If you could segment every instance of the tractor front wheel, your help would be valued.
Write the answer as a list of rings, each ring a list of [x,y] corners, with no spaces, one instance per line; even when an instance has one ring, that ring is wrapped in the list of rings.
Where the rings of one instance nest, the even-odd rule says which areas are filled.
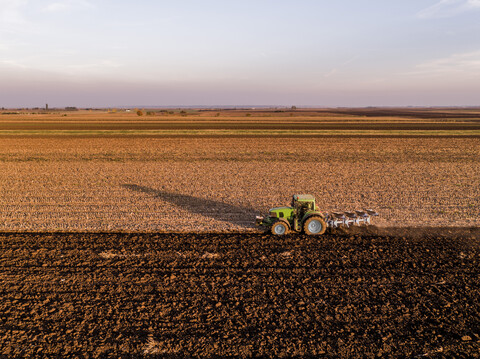
[[[275,235],[284,235],[288,233],[288,228],[287,224],[281,221],[278,221],[273,224],[271,228],[271,233]]]
[[[312,216],[305,221],[304,226],[304,230],[306,234],[311,235],[320,235],[325,233],[327,227],[325,222],[324,219],[318,216]]]

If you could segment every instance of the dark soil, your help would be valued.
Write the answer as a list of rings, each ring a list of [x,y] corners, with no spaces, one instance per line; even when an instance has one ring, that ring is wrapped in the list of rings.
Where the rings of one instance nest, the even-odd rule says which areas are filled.
[[[457,108],[434,109],[424,108],[351,108],[349,109],[333,109],[327,110],[327,112],[340,114],[373,117],[380,117],[389,116],[420,119],[469,119],[473,121],[479,121],[478,108],[465,109]]]
[[[393,234],[352,233],[318,238],[296,235],[281,238],[260,234],[0,234],[0,355],[7,357],[130,357],[135,356],[224,358],[229,357],[409,357],[471,357],[480,355],[480,230],[426,230],[422,232],[398,230]]]

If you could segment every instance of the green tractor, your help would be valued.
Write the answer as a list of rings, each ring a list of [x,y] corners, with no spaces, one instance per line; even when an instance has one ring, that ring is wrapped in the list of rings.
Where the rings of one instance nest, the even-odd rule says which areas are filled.
[[[292,202],[290,207],[278,207],[270,209],[268,217],[256,216],[256,225],[270,229],[271,233],[275,235],[284,235],[291,231],[298,232],[303,232],[309,235],[319,235],[324,234],[327,228],[348,228],[351,226],[367,226],[371,225],[372,218],[379,215],[376,211],[369,209],[351,211],[326,213],[321,213],[315,203],[315,198],[311,195],[293,195]]]
[[[311,195],[303,195],[297,194],[293,196],[290,207],[278,207],[270,209],[268,217],[256,216],[256,225],[270,228],[271,233],[275,235],[284,235],[291,231],[298,232],[304,232],[309,235],[320,235],[325,233],[327,226],[324,214],[321,213],[315,203],[315,198]]]

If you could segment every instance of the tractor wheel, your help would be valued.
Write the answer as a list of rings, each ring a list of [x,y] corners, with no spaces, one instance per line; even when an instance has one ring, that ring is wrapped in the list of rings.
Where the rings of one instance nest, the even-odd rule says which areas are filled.
[[[278,221],[274,223],[271,228],[271,233],[275,235],[279,235],[279,236],[288,234],[288,229],[289,231],[287,224],[281,221]]]
[[[325,222],[324,219],[319,216],[312,216],[305,221],[304,226],[304,230],[306,234],[311,235],[320,235],[325,233],[327,227]]]

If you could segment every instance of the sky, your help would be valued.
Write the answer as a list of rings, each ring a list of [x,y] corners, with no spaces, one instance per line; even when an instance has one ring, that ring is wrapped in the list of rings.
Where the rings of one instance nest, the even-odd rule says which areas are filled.
[[[249,105],[338,107],[345,106],[480,106],[480,0],[175,0],[0,0],[0,107],[61,107],[196,106],[236,106]]]

